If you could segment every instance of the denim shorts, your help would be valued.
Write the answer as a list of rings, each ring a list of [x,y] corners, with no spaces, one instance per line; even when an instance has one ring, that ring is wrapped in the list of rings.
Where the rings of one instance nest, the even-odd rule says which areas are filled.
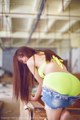
[[[49,108],[54,109],[63,108],[67,107],[76,102],[77,99],[80,99],[80,96],[70,96],[61,94],[47,88],[43,87],[42,90],[42,97],[41,98],[45,105],[46,104]]]

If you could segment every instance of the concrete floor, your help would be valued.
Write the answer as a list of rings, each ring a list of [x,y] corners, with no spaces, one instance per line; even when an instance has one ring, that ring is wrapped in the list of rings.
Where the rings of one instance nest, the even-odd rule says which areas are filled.
[[[12,85],[13,84],[0,84],[0,101],[4,102],[3,103],[3,107],[1,111],[1,120],[18,120],[20,113],[20,106],[19,101],[17,101],[13,98]]]

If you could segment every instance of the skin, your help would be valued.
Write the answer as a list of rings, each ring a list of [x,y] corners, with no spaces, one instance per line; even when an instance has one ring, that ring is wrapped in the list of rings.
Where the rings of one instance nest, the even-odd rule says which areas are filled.
[[[38,100],[39,96],[41,95],[42,87],[42,83],[43,79],[39,76],[37,69],[38,68],[39,68],[41,64],[43,64],[46,60],[45,59],[45,55],[44,54],[40,55],[39,54],[35,54],[34,57],[33,56],[28,59],[26,56],[20,57],[18,57],[18,60],[22,62],[24,63],[22,64],[27,64],[28,67],[31,72],[34,76],[38,83],[37,91],[36,92],[34,98],[32,95],[30,99],[30,100],[34,101]],[[60,108],[55,110],[51,109],[48,107],[46,108],[46,112],[48,120],[71,120],[72,119],[70,114],[67,110],[63,110],[63,108]],[[51,72],[59,72],[60,71],[64,72],[68,72],[65,66],[63,64],[63,68],[62,68],[54,61],[53,61],[49,62],[49,63],[45,65],[44,71],[43,71],[45,75]],[[35,56],[35,64],[34,63],[34,58]],[[35,74],[34,72],[34,69],[35,69]],[[34,68],[34,64],[35,66],[35,68]]]

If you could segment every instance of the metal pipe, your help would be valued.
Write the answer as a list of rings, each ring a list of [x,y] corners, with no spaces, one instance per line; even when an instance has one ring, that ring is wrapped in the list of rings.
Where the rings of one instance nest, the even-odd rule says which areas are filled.
[[[41,5],[39,11],[39,12],[35,21],[35,23],[33,23],[30,34],[28,38],[27,43],[30,42],[31,38],[32,35],[37,26],[38,22],[40,19],[40,17],[44,8],[46,0],[42,0]]]

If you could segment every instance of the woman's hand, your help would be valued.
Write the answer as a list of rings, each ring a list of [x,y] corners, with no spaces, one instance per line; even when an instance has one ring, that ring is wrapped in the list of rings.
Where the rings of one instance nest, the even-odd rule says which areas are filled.
[[[31,95],[30,100],[31,101],[37,101],[37,99],[35,98],[36,97]]]

